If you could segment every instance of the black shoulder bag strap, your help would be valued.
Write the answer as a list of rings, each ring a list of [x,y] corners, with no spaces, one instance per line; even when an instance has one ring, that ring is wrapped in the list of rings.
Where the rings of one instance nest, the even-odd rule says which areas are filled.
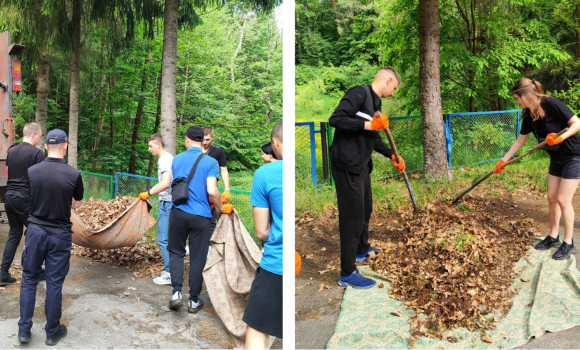
[[[205,156],[205,153],[202,152],[200,156],[198,158],[194,164],[194,165],[188,177],[187,181],[188,185],[194,174],[199,163],[203,156]]]

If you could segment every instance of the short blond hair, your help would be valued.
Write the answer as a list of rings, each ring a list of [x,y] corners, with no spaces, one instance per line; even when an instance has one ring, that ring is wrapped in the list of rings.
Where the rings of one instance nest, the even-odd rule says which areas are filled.
[[[23,136],[25,137],[29,137],[33,134],[42,134],[42,130],[40,126],[36,123],[27,123],[23,129]]]

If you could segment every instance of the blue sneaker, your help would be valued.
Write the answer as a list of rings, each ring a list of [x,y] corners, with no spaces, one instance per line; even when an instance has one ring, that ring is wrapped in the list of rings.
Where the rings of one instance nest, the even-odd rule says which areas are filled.
[[[356,261],[359,262],[363,262],[368,260],[370,252],[378,253],[380,250],[380,249],[372,247],[370,247],[368,251],[366,253],[362,254],[356,254]]]
[[[352,273],[348,276],[341,276],[338,282],[338,284],[344,287],[350,286],[354,288],[361,289],[367,289],[372,287],[377,283],[373,279],[367,278],[361,275],[357,269]]]

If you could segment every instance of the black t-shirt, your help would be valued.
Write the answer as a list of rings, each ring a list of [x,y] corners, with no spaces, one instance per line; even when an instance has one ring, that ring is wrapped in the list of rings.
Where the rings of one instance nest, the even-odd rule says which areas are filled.
[[[8,170],[7,191],[7,195],[14,195],[29,200],[30,198],[30,193],[28,183],[28,168],[36,164],[41,162],[45,159],[44,154],[40,149],[27,142],[24,142],[9,148],[6,163]]]
[[[526,135],[533,132],[537,140],[544,140],[549,133],[557,133],[569,126],[568,121],[575,115],[565,103],[554,97],[543,97],[540,104],[545,113],[545,117],[533,122],[531,116],[523,118],[521,127],[520,134]],[[558,150],[548,152],[552,160],[565,161],[575,157],[580,156],[580,136],[576,134],[571,136],[562,142]]]
[[[226,156],[224,150],[218,147],[210,146],[206,153],[209,156],[215,159],[218,163],[219,167],[223,167],[227,166]]]
[[[29,168],[28,172],[29,184],[31,196],[31,206],[29,222],[40,226],[50,235],[70,241],[72,237],[71,207],[73,198],[78,201],[83,199],[84,190],[82,178],[80,172],[69,165],[62,159],[49,157],[44,161]]]

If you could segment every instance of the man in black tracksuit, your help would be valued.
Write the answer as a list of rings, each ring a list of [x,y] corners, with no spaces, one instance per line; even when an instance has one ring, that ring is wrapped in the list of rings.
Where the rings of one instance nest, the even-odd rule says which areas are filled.
[[[368,243],[368,229],[372,208],[372,195],[370,175],[373,165],[371,158],[372,150],[376,151],[391,159],[400,172],[404,167],[404,161],[397,162],[392,150],[384,143],[378,131],[388,127],[388,118],[380,113],[382,103],[381,98],[392,96],[399,83],[398,74],[391,68],[385,67],[378,72],[372,84],[354,87],[345,94],[329,120],[330,125],[336,129],[330,151],[333,178],[335,183],[338,202],[341,249],[341,270],[340,285],[364,289],[372,287],[376,282],[359,274],[354,261],[365,261],[371,251],[379,252]]]
[[[0,271],[0,286],[9,285],[16,282],[16,278],[13,277],[8,273],[23,235],[24,226],[28,226],[28,219],[30,208],[31,197],[28,184],[28,168],[36,164],[41,162],[45,159],[44,154],[37,146],[42,135],[41,127],[35,123],[28,123],[23,130],[23,142],[9,148],[6,163],[8,169],[7,192],[6,190],[5,209],[9,224],[9,235],[8,240],[4,249]]]

